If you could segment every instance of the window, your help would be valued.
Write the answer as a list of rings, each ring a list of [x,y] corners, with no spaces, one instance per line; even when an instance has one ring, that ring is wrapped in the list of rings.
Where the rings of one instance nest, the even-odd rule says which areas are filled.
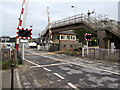
[[[70,36],[67,36],[67,39],[70,39]]]
[[[64,36],[61,36],[61,39],[64,39]]]
[[[71,46],[70,44],[70,48],[73,48],[72,44]]]
[[[70,36],[71,38],[72,41],[72,36]]]
[[[61,36],[61,39],[65,39],[65,36]]]
[[[66,45],[63,45],[63,48],[66,49]]]
[[[73,40],[75,40],[75,36],[73,36]]]

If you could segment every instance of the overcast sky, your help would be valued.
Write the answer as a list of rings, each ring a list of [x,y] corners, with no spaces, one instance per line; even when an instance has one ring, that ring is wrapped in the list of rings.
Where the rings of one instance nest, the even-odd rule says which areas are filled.
[[[97,1],[93,0],[91,1],[89,0],[29,0],[28,11],[26,22],[26,26],[29,27],[31,24],[33,27],[33,37],[38,37],[38,34],[42,31],[44,30],[47,25],[47,7],[51,8],[50,9],[50,14],[51,20],[52,22],[58,20],[74,15],[75,15],[75,9],[70,7],[73,5],[76,7],[76,14],[84,13],[86,14],[88,10],[93,11],[93,9],[96,13],[98,17],[99,14],[104,14],[108,15],[109,18],[113,19],[118,20],[118,1],[120,0],[95,0]],[[0,13],[0,35],[3,35],[16,36],[16,29],[18,25],[18,19],[20,15],[22,2],[24,0],[1,0],[0,3],[0,11],[3,13]],[[94,14],[93,16],[95,16]]]

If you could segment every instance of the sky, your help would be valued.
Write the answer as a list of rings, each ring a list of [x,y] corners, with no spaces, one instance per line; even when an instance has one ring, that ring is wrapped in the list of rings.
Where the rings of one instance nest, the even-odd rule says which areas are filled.
[[[118,1],[120,0],[29,0],[28,8],[27,13],[26,23],[26,27],[29,27],[31,24],[33,27],[33,37],[38,37],[39,33],[44,30],[48,23],[47,16],[47,7],[49,7],[50,14],[51,20],[51,22],[53,22],[57,20],[63,19],[76,14],[81,14],[82,13],[87,14],[88,10],[91,11],[95,10],[97,18],[100,15],[108,15],[109,18],[112,19],[118,20]],[[23,0],[0,0],[0,12],[1,10],[0,17],[0,35],[6,35],[14,37],[16,36],[16,29],[18,26],[18,19],[20,15],[22,3]],[[75,6],[76,8],[76,13],[75,12],[75,8],[71,8],[71,6]],[[91,15],[94,16],[95,16],[95,14]]]

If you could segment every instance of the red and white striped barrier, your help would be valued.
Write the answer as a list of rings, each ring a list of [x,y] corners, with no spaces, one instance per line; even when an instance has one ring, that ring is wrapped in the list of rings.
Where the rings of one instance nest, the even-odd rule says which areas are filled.
[[[48,20],[48,23],[49,27],[48,25],[49,30],[50,42],[51,43],[53,43],[53,35],[51,30],[51,26],[49,13],[49,7],[47,7]]]
[[[26,6],[26,3],[27,1],[26,0],[23,0],[23,3],[22,3],[22,10],[21,10],[20,18],[19,18],[19,26],[17,27],[20,29],[23,27],[23,19],[24,19],[24,15],[25,15],[25,6]],[[20,37],[18,36],[18,34],[17,34],[17,36],[16,36],[16,50],[19,51],[19,39]],[[25,38],[25,37],[22,37],[22,38]],[[17,32],[17,33],[19,33]],[[18,30],[18,29],[17,29]]]

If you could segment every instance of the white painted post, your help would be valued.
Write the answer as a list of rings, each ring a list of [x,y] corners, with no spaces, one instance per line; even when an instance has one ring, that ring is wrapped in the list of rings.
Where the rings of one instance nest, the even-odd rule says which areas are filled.
[[[22,52],[22,60],[25,60],[24,55],[24,43],[23,41]]]
[[[82,57],[84,57],[84,48],[82,48]]]
[[[86,42],[87,44],[87,56],[89,54],[88,49],[88,41]]]

